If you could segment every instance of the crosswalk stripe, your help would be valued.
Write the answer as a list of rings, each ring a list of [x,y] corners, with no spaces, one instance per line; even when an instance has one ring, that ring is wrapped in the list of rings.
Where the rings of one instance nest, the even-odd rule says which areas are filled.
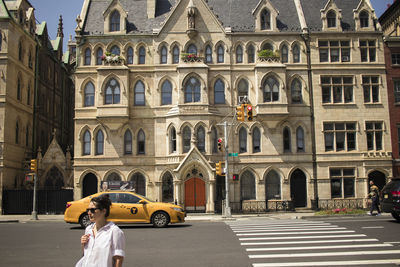
[[[238,230],[232,231],[236,233],[255,232],[276,232],[284,230],[285,232],[296,231],[311,231],[330,230],[343,230],[348,228],[342,227],[331,227],[327,228],[302,228],[284,229],[256,229],[242,230]]]
[[[312,236],[300,236],[276,237],[269,237],[249,238],[239,238],[240,241],[260,240],[278,240],[283,239],[281,240],[288,239],[292,240],[295,239],[307,239],[326,238],[336,238],[355,237],[364,237],[367,235],[363,234],[353,234],[351,235],[332,235]]]
[[[254,255],[249,255],[249,258],[253,259],[270,258],[281,258],[302,257],[315,257],[336,256],[346,256],[367,255],[373,255],[394,254],[399,254],[400,250],[383,250],[381,251],[355,251],[339,252],[335,252],[313,253],[296,253],[280,254],[276,254]]]
[[[292,232],[288,233],[284,232],[272,233],[249,233],[235,234],[238,236],[257,236],[262,235],[260,236],[275,235],[296,235],[315,234],[323,234],[332,233],[330,234],[339,233],[353,233],[356,231],[352,230],[343,230],[341,231],[317,231],[313,232],[309,231],[303,232]]]
[[[292,241],[272,242],[261,242],[245,243],[241,243],[242,246],[246,246],[271,245],[280,245],[301,244],[309,244],[330,243],[345,243],[366,242],[375,242],[379,240],[377,239],[339,239],[337,240],[315,240],[309,241],[311,240]]]
[[[240,226],[263,226],[285,226],[302,225],[306,224],[309,225],[313,225],[332,224],[330,223],[322,222],[304,221],[288,222],[284,222],[278,221],[280,222],[272,223],[248,223],[250,224],[242,223],[233,223],[227,224],[231,227]]]
[[[362,244],[359,244],[355,245],[346,245],[326,246],[312,246],[292,247],[282,247],[262,248],[248,248],[245,250],[249,252],[260,251],[275,251],[294,250],[308,250],[312,249],[315,250],[334,249],[355,248],[361,248],[382,247],[393,247],[393,245],[389,244],[366,244],[360,245]]]
[[[346,261],[335,261],[313,262],[294,262],[290,263],[284,262],[276,263],[259,263],[253,264],[253,267],[280,267],[301,266],[305,266],[309,267],[314,266],[336,266],[355,265],[359,266],[360,265],[366,265],[387,264],[400,264],[400,259],[386,259],[384,260],[368,260]]]

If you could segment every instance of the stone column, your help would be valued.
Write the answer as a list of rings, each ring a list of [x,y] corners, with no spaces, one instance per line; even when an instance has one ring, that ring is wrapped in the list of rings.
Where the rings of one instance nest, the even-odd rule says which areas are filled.
[[[174,203],[178,204],[179,205],[183,204],[181,203],[181,199],[180,195],[181,195],[180,185],[180,181],[176,180],[174,182],[173,180],[174,188]]]
[[[214,207],[215,209],[214,197],[215,185],[215,181],[209,181],[207,182],[208,188],[208,192],[207,203],[206,212],[209,213],[215,213]]]

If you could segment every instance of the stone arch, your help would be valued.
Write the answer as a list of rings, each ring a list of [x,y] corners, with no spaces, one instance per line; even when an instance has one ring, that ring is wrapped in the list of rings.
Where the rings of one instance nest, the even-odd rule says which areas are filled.
[[[174,178],[171,171],[167,170],[165,171],[164,171],[160,177],[161,177],[161,185],[162,189],[161,196],[161,201],[164,202],[170,202],[170,203],[174,202],[174,184],[173,182]]]
[[[266,200],[275,199],[281,199],[282,197],[282,185],[284,181],[284,177],[281,171],[274,168],[269,168],[269,170],[265,172],[264,176],[263,177],[265,188],[265,198]]]
[[[260,43],[258,47],[258,51],[259,51],[263,50],[264,46],[266,46],[268,44],[272,47],[272,51],[275,51],[276,50],[276,46],[273,40],[269,39],[266,39],[264,40]]]
[[[149,181],[149,179],[147,176],[145,171],[140,169],[138,169],[131,171],[131,172],[128,177],[129,177],[128,180],[131,184],[132,182],[132,186],[135,190],[135,192],[141,195],[146,196],[147,185],[147,181]]]
[[[206,83],[201,77],[201,76],[194,72],[190,72],[192,73],[187,74],[182,81],[181,87],[182,85],[182,90],[184,90],[185,85],[190,78],[194,77],[199,80],[201,86],[200,90],[202,90],[202,88],[206,88]]]
[[[109,176],[113,174],[113,173],[117,174],[120,178],[120,181],[126,181],[126,180],[123,174],[117,169],[111,169],[107,171],[104,175],[102,180],[105,181],[109,181],[107,180],[112,177]]]
[[[305,172],[301,169],[297,167],[294,171],[293,169],[290,175],[290,194],[293,204],[294,208],[301,207],[307,207],[307,176]]]
[[[95,80],[91,77],[86,77],[81,83],[79,87],[79,93],[83,95],[81,96],[84,96],[84,90],[87,84],[90,82],[92,83],[95,89],[95,94],[96,92],[96,84],[97,84]]]
[[[100,94],[103,96],[105,96],[105,92],[106,86],[111,79],[114,79],[119,83],[120,87],[121,94],[126,94],[126,90],[127,86],[116,74],[112,73],[110,73],[105,77],[101,86],[101,89]]]
[[[167,80],[171,83],[172,87],[172,91],[176,91],[177,89],[177,85],[174,79],[172,79],[169,75],[165,75],[158,81],[157,90],[157,91],[161,92],[162,84]]]
[[[247,167],[242,170],[241,171],[239,175],[240,187],[240,201],[247,200],[257,199],[257,183],[258,179],[256,173],[252,168],[248,167]]]
[[[62,170],[58,164],[54,164],[48,168],[43,176],[45,178],[43,182],[43,184],[46,188],[57,189],[61,189],[65,184],[65,174]]]
[[[383,171],[379,169],[373,169],[375,170],[370,170],[368,173],[368,185],[369,187],[369,182],[372,180],[374,183],[379,189],[380,192],[386,183],[388,175],[386,171]]]
[[[92,172],[90,171],[84,175],[82,179],[82,198],[94,194],[98,192],[98,184],[99,182],[98,177]]]

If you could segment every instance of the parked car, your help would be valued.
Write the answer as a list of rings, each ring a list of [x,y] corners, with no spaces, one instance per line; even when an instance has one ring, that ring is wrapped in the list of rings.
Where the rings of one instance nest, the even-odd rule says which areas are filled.
[[[123,191],[111,191],[105,192],[97,193],[76,201],[67,202],[64,217],[65,222],[72,223],[81,224],[82,227],[86,227],[91,223],[86,210],[92,198],[97,197],[103,194],[108,194],[112,204],[110,210],[110,214],[107,219],[117,224],[140,223],[152,223],[156,227],[164,227],[171,223],[181,223],[185,222],[186,213],[184,211],[180,206],[168,203],[154,202],[139,194],[133,192]]]
[[[387,184],[384,187],[381,191],[381,208],[383,212],[387,212],[392,214],[393,218],[394,218],[398,221],[400,221],[400,178],[394,178]]]

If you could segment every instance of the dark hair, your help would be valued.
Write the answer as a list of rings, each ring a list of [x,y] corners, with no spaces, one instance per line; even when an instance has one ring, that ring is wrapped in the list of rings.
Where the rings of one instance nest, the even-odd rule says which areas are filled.
[[[107,194],[103,194],[97,197],[93,197],[91,200],[91,202],[95,203],[95,206],[101,210],[106,209],[106,212],[105,217],[108,217],[110,212],[110,207],[112,204],[111,200],[109,199],[109,195]]]

